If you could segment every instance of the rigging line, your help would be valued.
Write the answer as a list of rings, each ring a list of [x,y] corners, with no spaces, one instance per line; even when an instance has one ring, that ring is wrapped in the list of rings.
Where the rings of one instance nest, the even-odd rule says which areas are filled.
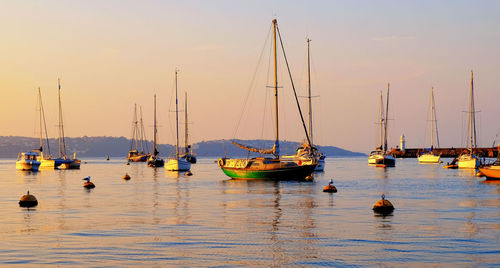
[[[309,146],[311,143],[306,126],[302,113],[300,106],[300,105],[296,92],[294,84],[291,73],[286,55],[284,48],[283,43],[279,29],[279,27],[276,27],[280,41],[280,43],[282,50],[284,58],[287,68],[290,80],[294,94],[294,95],[299,112],[302,123],[305,133]]]
[[[40,104],[42,115],[44,126],[46,139],[49,156],[51,154],[50,149],[48,134],[46,124],[45,116],[44,112],[42,98],[40,93]]]
[[[496,134],[492,144],[492,147],[495,147],[496,140],[500,132],[500,128],[499,128]]]
[[[269,41],[270,33],[272,28],[272,24],[268,31],[267,36],[265,40],[264,45],[262,48],[257,64],[254,71],[253,76],[244,101],[243,107],[240,113],[238,121],[235,129],[233,133],[233,140],[234,140],[239,128],[244,112],[245,112],[249,97],[252,88],[253,88],[258,69],[262,60],[264,52],[265,47],[267,46],[267,42]]]
[[[260,137],[262,139],[264,135],[265,121],[268,102],[268,90],[267,86],[266,89],[264,93],[265,99],[263,116],[262,121],[262,125]],[[266,80],[265,78],[266,84],[269,84],[270,74],[271,70],[272,52],[272,46],[269,46],[269,48],[268,66],[266,74]]]

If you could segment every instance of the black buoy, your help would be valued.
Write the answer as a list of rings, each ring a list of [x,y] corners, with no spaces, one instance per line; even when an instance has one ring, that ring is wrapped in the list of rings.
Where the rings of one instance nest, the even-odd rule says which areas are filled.
[[[383,193],[381,197],[382,199],[376,202],[373,207],[374,212],[382,214],[388,214],[394,211],[394,207],[390,201],[385,199],[385,195]]]
[[[110,159],[109,155],[107,155],[106,158],[107,161],[111,160]]]
[[[95,188],[95,186],[90,180],[90,175],[89,177],[82,179],[86,181],[83,185],[84,188],[89,189]]]
[[[186,174],[186,176],[191,176],[194,174],[190,172],[192,171],[187,171]]]
[[[333,179],[331,179],[328,185],[323,188],[323,192],[335,193],[337,192],[337,188],[333,185]]]
[[[33,207],[38,205],[38,202],[35,196],[29,194],[29,191],[27,191],[27,194],[22,196],[19,201],[19,205],[22,207]]]
[[[129,180],[131,179],[130,175],[127,174],[129,173],[126,173],[123,178],[123,179],[128,181]]]
[[[127,162],[126,165],[130,165],[130,162]]]

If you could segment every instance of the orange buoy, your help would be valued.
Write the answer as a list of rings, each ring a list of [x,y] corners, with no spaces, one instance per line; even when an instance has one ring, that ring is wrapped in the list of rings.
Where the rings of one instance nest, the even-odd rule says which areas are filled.
[[[38,205],[38,202],[35,196],[29,194],[29,191],[27,191],[27,194],[22,196],[19,201],[19,205],[22,207],[33,207]]]
[[[373,207],[373,210],[378,213],[384,214],[388,214],[394,211],[394,207],[390,201],[385,199],[385,195],[383,193],[381,197],[382,199],[376,202]]]
[[[193,174],[192,175],[191,171],[187,171],[186,174],[188,176],[192,176]]]
[[[84,188],[89,189],[95,188],[95,186],[90,180],[90,175],[89,177],[82,179],[86,181],[83,185]]]
[[[331,179],[328,185],[323,188],[323,192],[335,193],[337,192],[337,188],[333,185],[333,179]]]
[[[486,176],[480,171],[476,173],[476,177],[481,177]]]
[[[132,178],[127,174],[129,173],[126,173],[123,178],[125,180],[129,180]]]

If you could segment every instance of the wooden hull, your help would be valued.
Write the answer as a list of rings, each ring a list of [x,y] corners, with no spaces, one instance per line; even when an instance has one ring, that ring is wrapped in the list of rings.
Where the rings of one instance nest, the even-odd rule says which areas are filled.
[[[311,175],[316,166],[316,163],[310,164],[299,165],[292,161],[283,161],[275,159],[270,159],[259,158],[255,159],[219,159],[219,165],[224,173],[232,179],[255,179],[278,180],[305,180],[306,177]]]
[[[127,157],[128,162],[146,162],[148,158],[148,155],[137,155],[139,156],[135,156]]]
[[[480,172],[484,174],[488,179],[500,179],[500,166],[489,166],[485,167],[479,168]]]

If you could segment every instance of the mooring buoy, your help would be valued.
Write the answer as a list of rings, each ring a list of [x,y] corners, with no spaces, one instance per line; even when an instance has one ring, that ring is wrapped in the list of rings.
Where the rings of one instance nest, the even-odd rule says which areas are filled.
[[[30,194],[29,195],[29,191],[27,191],[27,194],[22,196],[19,201],[19,205],[22,207],[33,207],[38,205],[38,202],[35,196]]]
[[[127,174],[129,173],[126,173],[123,178],[125,180],[130,180],[131,179],[130,175]]]
[[[337,188],[333,185],[333,179],[331,179],[328,185],[323,188],[323,192],[335,193],[337,192]]]
[[[194,174],[190,171],[187,171],[186,174],[187,176],[191,176]]]
[[[373,210],[378,213],[384,214],[388,214],[394,211],[394,207],[390,201],[385,199],[385,195],[383,193],[381,197],[382,199],[376,202],[373,207]]]
[[[90,180],[90,176],[87,177],[83,179],[83,180],[87,181],[83,184],[83,187],[87,188],[85,189],[90,189],[95,188],[95,186]]]

